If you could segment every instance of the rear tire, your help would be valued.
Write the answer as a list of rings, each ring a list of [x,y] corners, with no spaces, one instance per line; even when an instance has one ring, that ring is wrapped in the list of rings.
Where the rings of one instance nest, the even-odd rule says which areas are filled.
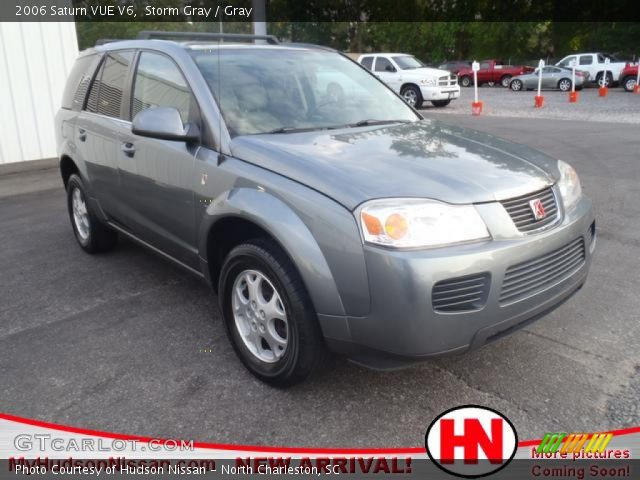
[[[303,283],[291,260],[276,243],[268,239],[256,239],[235,247],[228,255],[222,267],[218,287],[220,305],[227,334],[237,355],[248,370],[260,380],[277,387],[288,387],[301,382],[325,363],[328,355],[313,306]]]
[[[69,178],[67,184],[67,205],[70,218],[75,237],[82,249],[91,254],[106,252],[113,249],[117,242],[117,233],[101,222],[91,209],[86,189],[82,180],[77,174],[72,174]]]
[[[611,88],[613,85],[613,78],[612,74],[608,72],[605,78],[602,71],[597,75],[596,80],[597,84],[601,87],[606,87],[604,86]]]
[[[460,85],[464,87],[470,87],[472,84],[471,78],[468,76],[461,76],[459,80]]]
[[[508,88],[512,77],[511,75],[506,75],[502,77],[500,82],[503,88]]]
[[[558,83],[558,87],[562,92],[566,92],[570,91],[572,87],[572,83],[570,79],[566,78],[562,78]]]
[[[421,107],[423,103],[423,98],[420,90],[417,86],[413,85],[408,85],[403,87],[400,93],[406,103],[413,107],[417,109]]]
[[[439,108],[445,107],[450,104],[451,100],[447,99],[448,100],[437,100],[431,101],[434,107]]]

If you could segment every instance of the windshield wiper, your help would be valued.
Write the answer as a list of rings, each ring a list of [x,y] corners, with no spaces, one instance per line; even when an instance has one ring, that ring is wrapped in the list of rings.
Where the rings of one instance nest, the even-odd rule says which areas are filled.
[[[410,123],[410,120],[388,120],[366,119],[354,123],[339,125],[334,125],[311,127],[291,127],[289,126],[281,127],[265,132],[261,132],[258,134],[279,134],[294,133],[315,131],[324,130],[333,130],[337,129],[361,127],[365,126],[398,123]]]
[[[350,128],[354,127],[358,127],[374,125],[379,125],[397,123],[410,123],[410,120],[384,120],[370,119],[366,119],[353,123],[345,125]]]
[[[324,127],[305,127],[301,128],[297,127],[284,127],[280,127],[266,132],[259,132],[262,134],[277,134],[288,133],[305,132],[317,130]]]

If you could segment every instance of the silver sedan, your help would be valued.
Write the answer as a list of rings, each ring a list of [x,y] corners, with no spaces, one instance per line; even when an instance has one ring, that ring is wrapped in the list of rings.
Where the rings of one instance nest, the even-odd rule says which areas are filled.
[[[568,68],[553,66],[545,66],[542,70],[542,89],[558,89],[562,91],[570,91],[572,86],[572,71]],[[517,76],[512,78],[509,85],[512,91],[517,91],[537,89],[538,84],[538,68],[537,71]],[[582,89],[584,83],[587,79],[588,73],[576,71],[576,90]]]

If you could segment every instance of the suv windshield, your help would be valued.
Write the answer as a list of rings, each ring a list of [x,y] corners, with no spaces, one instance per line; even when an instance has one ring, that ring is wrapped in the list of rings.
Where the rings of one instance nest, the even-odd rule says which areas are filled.
[[[404,70],[415,69],[425,67],[425,64],[416,58],[412,56],[396,56],[392,57],[394,61],[400,69]]]
[[[217,101],[232,136],[265,133],[283,133],[296,131],[353,126],[357,124],[416,121],[420,118],[397,96],[367,71],[348,59],[334,52],[293,48],[212,47],[193,47],[191,53]]]

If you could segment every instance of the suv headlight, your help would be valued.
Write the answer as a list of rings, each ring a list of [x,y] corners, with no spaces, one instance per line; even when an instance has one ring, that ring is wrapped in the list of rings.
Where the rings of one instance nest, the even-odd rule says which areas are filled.
[[[361,226],[365,242],[397,248],[433,247],[491,238],[484,222],[473,205],[453,205],[433,200],[400,198],[402,199],[393,199],[374,200],[364,204],[360,211]]]
[[[561,174],[558,186],[563,202],[565,210],[567,210],[574,206],[579,200],[582,194],[580,181],[577,173],[573,167],[564,161],[558,160],[558,168]]]
[[[425,86],[436,86],[437,82],[437,79],[435,78],[430,78],[426,79],[422,79],[420,83]]]

